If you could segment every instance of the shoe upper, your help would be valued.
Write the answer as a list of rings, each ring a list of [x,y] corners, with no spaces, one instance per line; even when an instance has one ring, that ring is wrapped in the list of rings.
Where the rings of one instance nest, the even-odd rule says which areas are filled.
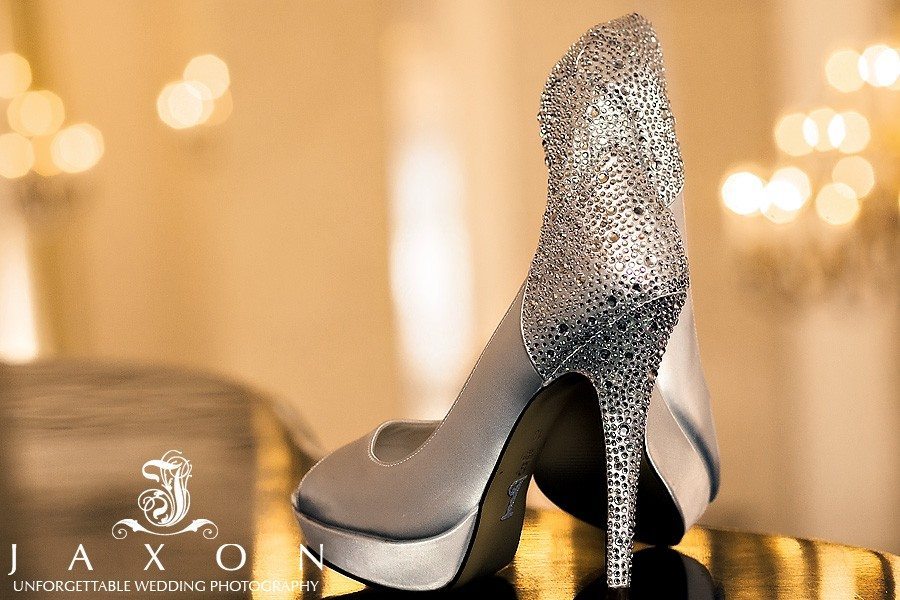
[[[538,246],[527,279],[522,319],[525,341],[537,369],[549,380],[567,357],[624,314],[655,299],[684,292],[688,287],[688,270],[682,240],[668,205],[681,183],[681,161],[664,87],[659,45],[648,23],[638,15],[630,15],[592,29],[573,45],[553,69],[543,90],[538,118],[548,171],[548,197]]]
[[[717,496],[720,480],[720,460],[716,432],[712,414],[712,403],[702,366],[695,324],[692,300],[690,294],[672,333],[660,366],[656,384],[660,397],[704,464],[708,481],[709,492],[706,502],[711,502]],[[683,237],[686,237],[683,195],[672,206],[674,217]]]

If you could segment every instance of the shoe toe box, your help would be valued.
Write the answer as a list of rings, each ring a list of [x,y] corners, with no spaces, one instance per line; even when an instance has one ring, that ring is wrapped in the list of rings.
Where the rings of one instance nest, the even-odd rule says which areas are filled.
[[[366,462],[370,460],[368,456],[368,435],[332,452],[313,466],[302,479],[294,495],[294,506],[296,511],[306,517],[333,526],[352,528],[351,515],[358,514],[355,499],[365,494],[360,494],[360,483],[365,480]]]

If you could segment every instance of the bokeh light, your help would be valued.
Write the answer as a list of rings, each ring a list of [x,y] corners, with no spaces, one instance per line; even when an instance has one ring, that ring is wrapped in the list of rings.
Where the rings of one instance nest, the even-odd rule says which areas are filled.
[[[47,177],[59,174],[61,171],[53,160],[51,147],[54,136],[38,136],[31,139],[35,159],[32,168],[37,174]]]
[[[799,210],[805,202],[803,191],[800,186],[794,182],[796,175],[786,171],[777,178],[774,177],[764,186],[760,211],[767,219],[775,223],[781,224],[790,222],[796,219]]]
[[[205,54],[191,59],[185,68],[183,74],[183,79],[187,81],[196,81],[202,83],[210,92],[212,99],[217,99],[223,96],[230,86],[230,74],[227,64],[220,58],[212,54]]]
[[[31,84],[32,78],[30,66],[27,60],[20,55],[12,52],[0,54],[0,97],[10,99],[26,91]]]
[[[812,144],[808,143],[805,134],[804,123],[806,119],[806,115],[799,113],[792,113],[782,117],[777,124],[774,131],[775,142],[782,151],[792,156],[801,156],[810,153],[813,147],[818,140],[818,132],[815,130],[815,139]],[[814,123],[810,124],[814,127]]]
[[[760,177],[748,171],[739,171],[728,176],[723,183],[721,189],[721,196],[726,207],[733,212],[739,215],[749,215],[759,211],[763,203],[764,183]]]
[[[167,125],[175,129],[183,129],[203,124],[211,115],[214,108],[212,94],[206,85],[198,81],[180,81],[166,85],[157,99],[157,109],[160,119]]]
[[[836,113],[832,108],[824,107],[810,112],[804,121],[803,128],[804,138],[808,144],[818,151],[827,151],[835,148],[832,140],[842,142],[846,134],[846,126],[842,120],[835,122]]]
[[[900,76],[900,55],[896,49],[883,44],[876,44],[865,49],[858,60],[858,71],[861,78],[874,87],[891,87]]]
[[[54,137],[51,144],[51,154],[54,164],[63,171],[70,173],[84,172],[94,166],[102,157],[104,150],[104,143],[102,134],[95,126],[85,123],[70,126],[58,132]]]
[[[799,216],[799,211],[795,210],[790,210],[782,208],[773,202],[771,202],[761,207],[761,212],[766,219],[776,224],[785,224],[794,221]],[[767,184],[767,193],[769,187]]]
[[[804,116],[802,124],[802,134],[805,144],[811,148],[809,149],[814,149],[818,146],[820,139],[820,134],[818,124],[809,116]]]
[[[10,179],[19,178],[28,173],[34,163],[34,152],[30,140],[17,133],[5,133],[0,136],[0,176]]]
[[[827,133],[829,144],[831,148],[838,148],[843,142],[846,137],[846,124],[841,114],[835,114],[830,120],[828,124]]]
[[[869,161],[860,156],[855,155],[845,157],[836,163],[832,171],[832,178],[834,182],[844,184],[850,187],[855,193],[858,198],[862,198],[869,194],[875,185],[875,172],[873,167]]]
[[[859,212],[859,202],[855,191],[844,183],[831,183],[824,186],[817,195],[815,203],[816,212],[821,220],[832,225],[844,225],[854,222]]]
[[[7,116],[10,127],[19,133],[28,137],[42,135],[49,135],[57,131],[65,119],[65,110],[62,100],[54,93],[44,90],[26,92],[14,98],[7,108]]]
[[[860,152],[866,148],[871,138],[870,126],[867,118],[861,114],[855,111],[845,111],[840,114],[844,124],[844,136],[839,146],[839,150],[844,153],[851,154]]]
[[[858,52],[848,49],[838,50],[831,54],[826,63],[825,68],[826,78],[830,85],[839,91],[847,93],[858,90],[864,85],[864,81],[860,75],[859,70],[859,64],[860,56]]]
[[[778,184],[774,189],[776,193],[772,198],[775,204],[781,208],[794,211],[799,210],[811,196],[811,185],[809,177],[802,169],[790,166],[781,168],[775,171],[771,177],[767,188],[773,184]],[[791,190],[785,190],[781,184],[788,186]]]

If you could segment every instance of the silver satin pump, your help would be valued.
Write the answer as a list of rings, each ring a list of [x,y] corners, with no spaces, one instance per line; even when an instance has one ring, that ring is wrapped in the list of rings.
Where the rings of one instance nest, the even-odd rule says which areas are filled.
[[[542,92],[539,123],[548,171],[548,197],[538,246],[525,281],[487,345],[453,406],[441,422],[391,421],[324,458],[306,474],[295,493],[294,506],[308,546],[323,547],[323,559],[333,568],[365,582],[405,590],[431,590],[461,585],[478,576],[494,573],[512,560],[522,528],[528,484],[559,415],[593,402],[598,409],[594,454],[604,456],[595,484],[605,491],[607,585],[613,588],[629,587],[638,489],[648,416],[653,390],[665,349],[686,302],[689,279],[681,234],[670,206],[682,189],[682,164],[666,95],[660,49],[655,33],[643,17],[631,15],[591,29],[575,43],[553,69]]]

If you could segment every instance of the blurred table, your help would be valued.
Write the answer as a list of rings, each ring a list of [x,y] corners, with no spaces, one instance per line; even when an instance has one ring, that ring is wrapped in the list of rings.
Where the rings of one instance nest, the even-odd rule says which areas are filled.
[[[289,407],[241,386],[210,375],[172,368],[68,362],[56,362],[19,366],[0,365],[0,572],[0,597],[10,597],[17,582],[108,582],[108,586],[131,584],[130,597],[159,596],[159,592],[133,592],[135,584],[152,582],[171,591],[161,597],[313,598],[343,596],[376,598],[394,593],[368,589],[326,568],[323,572],[299,552],[301,538],[288,501],[292,488],[313,462],[315,442]],[[825,542],[695,527],[675,549],[642,548],[635,556],[632,598],[836,598],[895,599],[900,560],[895,555]],[[553,510],[530,511],[515,562],[496,576],[472,585],[492,598],[599,598],[604,596],[602,533]],[[162,485],[142,473],[158,473],[159,460],[172,449],[190,462],[189,505],[176,525],[155,528],[159,532],[176,532],[198,519],[196,530],[163,537],[135,530],[127,523],[117,534],[113,526],[127,519],[152,530],[137,501],[143,491]],[[22,598],[69,597],[72,593],[16,592]],[[73,560],[80,545],[94,570],[88,571],[85,560]],[[16,543],[17,571],[10,577],[12,545]],[[222,570],[215,559],[231,569],[240,563],[243,548],[246,563],[235,571]],[[93,591],[82,597],[103,597],[105,593]]]

